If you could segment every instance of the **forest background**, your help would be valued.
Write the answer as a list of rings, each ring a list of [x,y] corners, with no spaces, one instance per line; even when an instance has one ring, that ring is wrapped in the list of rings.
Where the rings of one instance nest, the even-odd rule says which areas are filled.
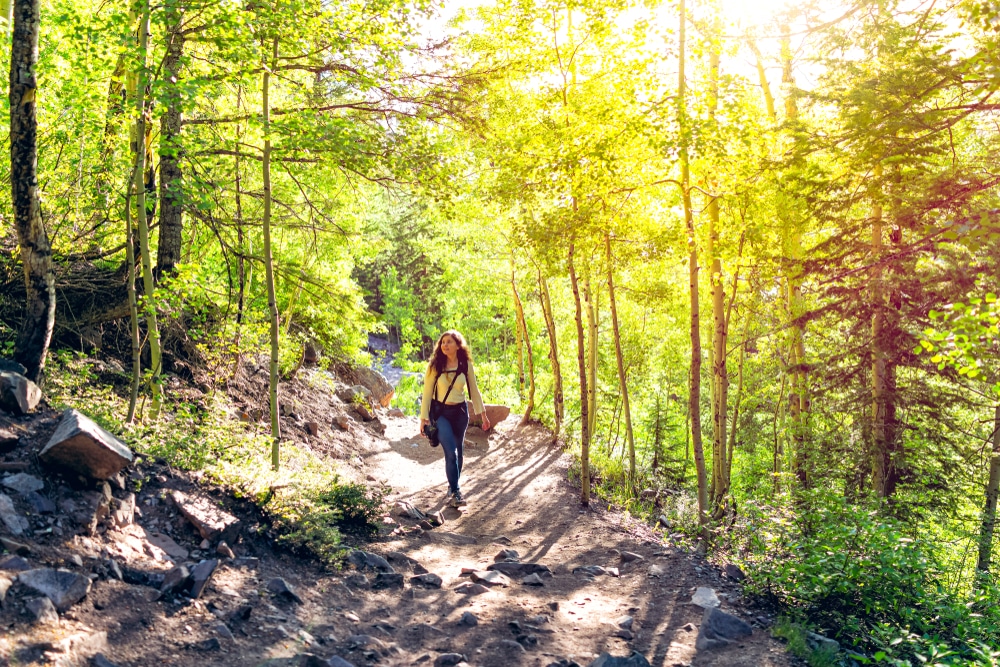
[[[750,590],[783,609],[788,623],[839,638],[848,654],[811,657],[816,663],[999,664],[1000,622],[992,559],[1000,464],[1000,332],[997,173],[1000,4],[985,0],[739,5],[704,0],[671,2],[504,0],[459,9],[403,0],[230,2],[169,0],[157,5],[74,0],[15,0],[0,7],[8,19],[8,163],[0,161],[4,226],[0,342],[38,378],[56,383],[70,356],[60,351],[45,364],[48,345],[132,361],[133,384],[104,422],[204,421],[216,404],[191,406],[170,392],[169,376],[222,387],[242,356],[270,353],[273,468],[283,459],[277,419],[281,379],[295,373],[307,348],[320,348],[325,362],[365,362],[367,334],[382,334],[401,347],[395,361],[419,373],[438,332],[454,326],[469,335],[485,396],[546,425],[580,458],[574,469],[583,504],[598,495],[746,565]],[[414,413],[420,381],[408,376],[397,389],[397,405]]]

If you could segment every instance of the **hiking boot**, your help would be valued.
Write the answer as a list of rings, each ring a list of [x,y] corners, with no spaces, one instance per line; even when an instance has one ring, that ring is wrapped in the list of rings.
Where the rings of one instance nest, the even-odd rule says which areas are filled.
[[[452,495],[451,499],[450,504],[453,508],[456,508],[467,505],[467,503],[464,498],[460,491],[456,490]]]

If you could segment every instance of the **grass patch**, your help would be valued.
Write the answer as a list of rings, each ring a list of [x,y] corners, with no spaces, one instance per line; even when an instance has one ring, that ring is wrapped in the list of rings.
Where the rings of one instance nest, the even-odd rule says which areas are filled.
[[[801,625],[794,622],[787,617],[780,617],[772,631],[773,636],[787,641],[787,650],[795,656],[804,660],[812,667],[836,667],[841,664],[838,658],[837,652],[826,646],[814,648],[810,644],[808,638],[808,631]]]

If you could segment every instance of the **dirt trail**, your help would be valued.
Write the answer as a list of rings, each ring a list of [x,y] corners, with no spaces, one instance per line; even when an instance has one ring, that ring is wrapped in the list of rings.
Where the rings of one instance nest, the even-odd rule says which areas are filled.
[[[724,665],[764,667],[793,664],[779,643],[758,627],[751,638],[725,649],[699,652],[694,648],[703,610],[688,603],[697,585],[716,589],[726,611],[740,613],[739,589],[717,574],[710,564],[667,544],[649,528],[613,512],[580,508],[577,491],[566,482],[567,456],[551,444],[551,434],[540,427],[514,428],[513,418],[500,425],[488,440],[483,435],[468,437],[461,486],[470,504],[460,511],[446,507],[446,485],[442,453],[417,436],[416,419],[396,419],[388,422],[386,449],[372,453],[365,462],[370,472],[394,488],[392,500],[405,500],[426,511],[442,510],[447,523],[434,530],[372,545],[371,550],[402,552],[444,579],[441,590],[408,589],[391,609],[390,622],[401,625],[428,624],[443,631],[439,647],[465,654],[471,665],[482,667],[509,665],[548,665],[561,659],[587,665],[602,651],[626,657],[633,649],[643,654],[655,667]],[[510,585],[469,597],[453,590],[468,579],[461,568],[485,569],[503,547],[517,550],[522,561],[546,564],[554,574],[540,587],[527,586],[514,577]],[[591,565],[619,568],[620,577],[573,574],[574,568]],[[631,641],[615,636],[621,629],[615,623],[624,616],[634,617]],[[477,615],[480,624],[469,629],[457,625],[463,611]],[[367,593],[366,612],[385,603],[385,594]],[[519,634],[533,634],[537,641],[521,639],[529,648],[522,652],[511,641]],[[623,563],[622,551],[641,555],[643,560]]]

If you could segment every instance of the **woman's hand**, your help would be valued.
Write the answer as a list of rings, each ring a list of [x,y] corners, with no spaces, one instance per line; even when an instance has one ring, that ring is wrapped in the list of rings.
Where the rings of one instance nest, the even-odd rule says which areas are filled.
[[[491,424],[485,412],[482,415],[481,423],[481,427],[484,432],[489,431],[491,427]]]
[[[419,432],[418,436],[427,437],[425,431],[425,426],[429,424],[429,419],[421,419],[420,422]]]

